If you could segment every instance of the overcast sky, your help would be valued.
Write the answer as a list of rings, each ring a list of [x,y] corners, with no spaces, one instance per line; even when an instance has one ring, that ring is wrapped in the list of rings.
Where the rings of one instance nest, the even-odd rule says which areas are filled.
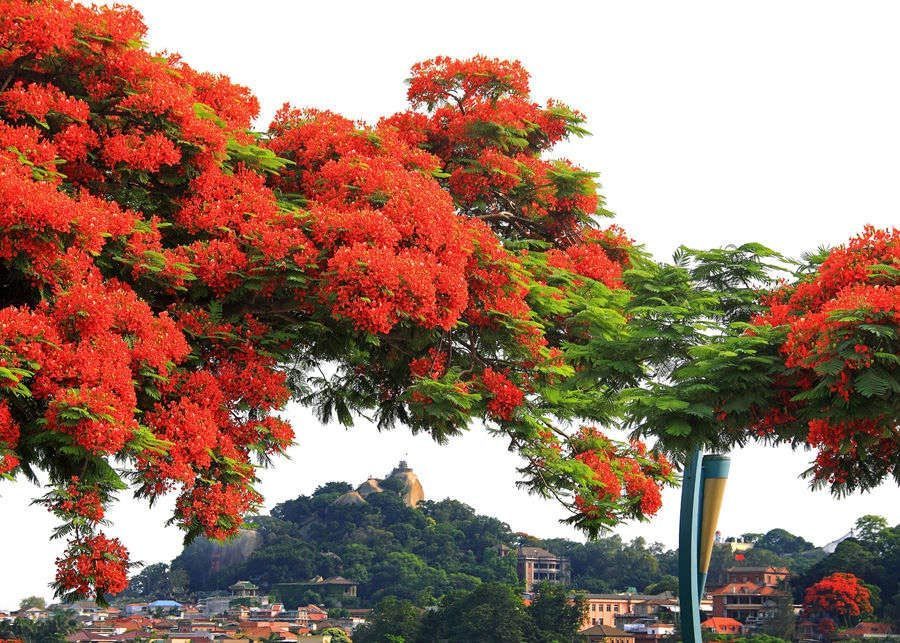
[[[678,245],[705,247],[755,240],[790,254],[844,241],[868,223],[884,227],[900,221],[900,91],[898,83],[900,4],[893,2],[567,2],[360,2],[144,0],[132,3],[145,14],[151,48],[178,51],[196,68],[224,73],[253,90],[262,103],[261,128],[283,102],[329,109],[370,121],[405,108],[405,80],[412,62],[437,55],[467,56],[479,53],[522,60],[531,72],[535,99],[558,98],[587,113],[593,137],[558,148],[557,153],[602,174],[603,191],[621,226],[660,258],[667,258]],[[580,536],[557,522],[563,516],[557,505],[525,495],[515,488],[517,459],[478,429],[444,447],[402,430],[381,434],[363,424],[351,431],[319,425],[306,411],[292,406],[286,412],[298,436],[290,458],[261,476],[268,507],[334,479],[358,483],[370,474],[385,475],[405,453],[430,498],[454,497],[509,523],[513,529],[543,536]],[[720,527],[726,536],[781,527],[821,545],[844,534],[860,514],[878,513],[900,523],[900,490],[891,485],[836,501],[825,492],[812,493],[798,475],[809,466],[810,454],[756,447],[735,452]],[[46,541],[54,522],[44,509],[27,505],[40,490],[23,482],[2,485],[0,547],[4,582],[0,584],[0,607],[15,607],[26,594],[46,595],[61,543]],[[126,498],[110,514],[115,524],[108,532],[123,539],[135,559],[148,563],[171,560],[180,550],[181,532],[163,526],[174,504],[165,501],[152,509]],[[678,491],[667,492],[665,508],[653,522],[619,528],[617,534],[675,545],[677,539]]]

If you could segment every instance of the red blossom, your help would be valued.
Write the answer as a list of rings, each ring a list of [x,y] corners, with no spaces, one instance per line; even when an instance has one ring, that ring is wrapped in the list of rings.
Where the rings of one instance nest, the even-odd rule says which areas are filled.
[[[506,421],[511,420],[515,411],[524,402],[524,393],[505,375],[487,367],[482,373],[481,380],[490,397],[487,405],[487,409],[490,415],[497,419]]]
[[[109,539],[101,532],[93,536],[71,541],[65,555],[57,560],[56,586],[61,593],[77,598],[81,598],[94,595],[101,598],[107,595],[121,593],[127,586],[127,572],[129,565],[128,553],[116,538]]]
[[[855,574],[836,572],[818,581],[807,588],[804,598],[804,610],[808,616],[817,616],[828,628],[827,621],[832,621],[830,629],[833,629],[833,618],[845,623],[864,615],[872,612],[871,597],[870,592]]]

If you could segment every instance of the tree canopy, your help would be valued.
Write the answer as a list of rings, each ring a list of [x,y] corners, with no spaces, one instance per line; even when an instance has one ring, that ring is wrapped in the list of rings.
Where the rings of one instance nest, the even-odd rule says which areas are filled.
[[[106,505],[131,482],[144,499],[177,492],[174,521],[191,537],[231,537],[262,499],[254,489],[257,467],[284,452],[294,437],[288,423],[274,415],[291,397],[314,408],[323,421],[371,417],[382,429],[400,424],[443,441],[480,421],[523,457],[523,485],[561,500],[576,525],[592,534],[623,519],[650,517],[660,507],[660,487],[675,481],[671,460],[696,447],[724,449],[754,439],[808,446],[818,451],[812,479],[839,492],[868,488],[897,473],[898,232],[867,229],[847,245],[809,258],[783,286],[775,282],[786,262],[758,244],[708,251],[681,249],[671,263],[656,263],[608,218],[595,173],[547,156],[558,142],[585,135],[583,114],[555,100],[539,105],[530,98],[527,71],[515,60],[435,58],[415,65],[408,83],[409,110],[366,125],[327,111],[283,107],[264,133],[252,131],[259,105],[251,92],[222,76],[195,71],[177,55],[156,55],[145,49],[142,18],[128,7],[87,7],[65,0],[0,0],[0,473],[50,481],[42,501],[62,522],[55,534],[70,540],[55,577],[57,593],[68,598],[119,593],[126,587],[129,552],[101,529]],[[622,421],[635,431],[632,441],[614,441],[604,431]]]

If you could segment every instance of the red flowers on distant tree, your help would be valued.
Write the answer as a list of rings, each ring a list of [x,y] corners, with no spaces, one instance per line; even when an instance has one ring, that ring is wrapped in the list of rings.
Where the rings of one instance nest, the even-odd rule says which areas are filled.
[[[804,610],[807,616],[826,623],[831,620],[830,630],[833,630],[835,621],[847,626],[857,622],[861,616],[872,613],[871,596],[869,589],[854,574],[838,572],[824,578],[807,588],[804,598]]]

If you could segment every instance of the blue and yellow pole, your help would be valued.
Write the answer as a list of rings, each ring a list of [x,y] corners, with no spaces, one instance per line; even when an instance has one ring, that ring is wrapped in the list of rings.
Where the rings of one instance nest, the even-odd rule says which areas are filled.
[[[714,542],[715,531],[723,497],[730,462],[728,456],[712,455],[703,456],[698,448],[690,454],[683,474],[679,542],[679,595],[681,634],[683,643],[701,643],[702,637],[700,626],[700,600],[703,594]]]
[[[702,460],[701,475],[700,504],[700,533],[698,567],[698,596],[703,596],[715,538],[715,533],[721,508],[730,465],[729,457],[721,455],[705,455]]]

